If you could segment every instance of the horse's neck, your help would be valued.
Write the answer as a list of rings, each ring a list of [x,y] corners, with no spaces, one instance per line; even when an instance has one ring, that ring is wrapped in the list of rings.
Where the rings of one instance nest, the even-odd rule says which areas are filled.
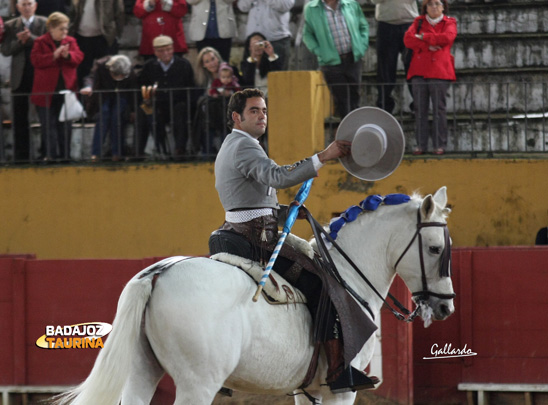
[[[377,215],[377,213],[367,213],[361,215],[355,222],[345,225],[339,233],[337,241],[341,247],[382,296],[386,297],[396,272],[390,262],[391,253],[389,244],[391,239],[390,235],[401,225],[386,215]],[[350,286],[363,298],[367,301],[375,314],[379,312],[382,305],[382,301],[361,278],[342,256],[333,247],[331,250],[333,258],[341,275]]]

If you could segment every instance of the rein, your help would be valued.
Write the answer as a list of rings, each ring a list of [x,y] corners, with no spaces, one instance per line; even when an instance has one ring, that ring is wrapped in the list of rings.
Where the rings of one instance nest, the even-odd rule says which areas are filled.
[[[417,316],[419,307],[412,312],[407,309],[394,297],[389,293],[394,305],[400,309],[404,314],[400,313],[391,306],[361,271],[336,242],[315,219],[307,208],[303,206],[300,208],[306,212],[307,219],[310,224],[317,242],[319,253],[324,262],[324,267],[370,314],[373,320],[375,318],[374,314],[369,305],[357,292],[352,289],[340,275],[332,259],[324,240],[321,236],[323,236],[330,242],[332,246],[336,248],[343,257],[353,268],[356,272],[382,301],[398,320],[411,322]]]
[[[412,293],[412,296],[417,296],[416,307],[412,313],[392,295],[388,292],[388,296],[394,304],[401,312],[394,309],[378,291],[353,261],[348,256],[329,233],[318,223],[307,208],[303,206],[301,208],[306,214],[307,219],[311,226],[318,246],[319,253],[324,262],[324,266],[329,273],[369,312],[373,319],[376,319],[369,305],[355,290],[350,287],[340,275],[329,253],[329,250],[326,245],[326,241],[336,248],[341,255],[350,265],[362,279],[381,300],[397,319],[408,322],[412,322],[416,317],[420,308],[420,302],[427,301],[430,296],[445,299],[453,299],[457,294],[444,294],[432,292],[428,290],[427,282],[422,249],[422,236],[420,232],[422,228],[435,226],[444,228],[445,249],[440,266],[440,277],[450,276],[450,256],[451,256],[449,235],[447,224],[439,222],[426,223],[422,223],[420,219],[420,207],[417,213],[417,229],[410,242],[398,259],[394,267],[395,269],[403,257],[409,250],[415,239],[418,238],[422,281],[422,291]]]

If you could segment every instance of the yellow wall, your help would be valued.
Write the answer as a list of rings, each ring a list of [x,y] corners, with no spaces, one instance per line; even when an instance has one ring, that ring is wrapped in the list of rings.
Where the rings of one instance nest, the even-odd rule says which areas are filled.
[[[187,164],[60,167],[0,168],[0,253],[34,253],[40,258],[133,258],[207,253],[207,242],[210,232],[222,223],[224,215],[215,190],[212,162]],[[410,193],[417,191],[423,194],[431,193],[446,184],[453,212],[448,220],[454,246],[532,245],[538,228],[548,225],[548,160],[476,159],[404,159],[400,167],[390,177],[375,183],[363,182],[347,174],[339,163],[332,163],[323,168],[314,182],[307,206],[319,221],[327,221],[333,213],[341,211],[371,194]],[[316,72],[283,72],[270,78],[269,99],[269,133],[271,154],[279,164],[289,163],[307,156],[320,149],[323,142],[318,124],[325,110],[325,94],[312,93],[321,78]],[[297,187],[279,192],[279,202],[288,203],[297,191]],[[310,232],[300,220],[293,230],[302,237],[309,237]],[[306,75],[289,81],[287,75]],[[307,119],[306,114],[314,116],[315,120]]]

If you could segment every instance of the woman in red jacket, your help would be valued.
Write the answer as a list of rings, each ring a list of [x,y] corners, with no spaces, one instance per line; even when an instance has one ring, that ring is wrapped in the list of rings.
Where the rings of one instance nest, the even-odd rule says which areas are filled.
[[[177,56],[181,56],[188,51],[183,29],[182,18],[187,12],[187,5],[185,0],[136,0],[133,11],[135,16],[142,20],[142,32],[139,53],[147,58],[154,57],[154,50],[152,44],[153,39],[161,35],[167,35],[173,39],[174,52]]]
[[[412,84],[416,121],[415,129],[417,144],[413,154],[418,155],[422,154],[427,150],[429,134],[428,123],[428,111],[430,100],[432,100],[433,114],[432,138],[434,153],[438,155],[445,153],[447,142],[446,96],[451,82],[456,80],[454,65],[454,59],[450,51],[457,34],[456,20],[446,15],[448,8],[447,0],[422,0],[421,14],[415,20],[404,36],[404,42],[407,48],[413,49],[413,55],[407,78]]]
[[[36,105],[41,124],[42,140],[42,150],[45,162],[50,161],[59,157],[65,160],[70,159],[70,142],[72,126],[72,121],[60,122],[59,117],[60,111],[64,101],[64,96],[58,91],[65,90],[77,91],[77,66],[83,61],[83,55],[74,38],[67,36],[69,19],[64,13],[54,12],[48,18],[46,24],[47,32],[35,40],[31,53],[31,61],[34,67],[34,80],[31,98],[31,102]]]

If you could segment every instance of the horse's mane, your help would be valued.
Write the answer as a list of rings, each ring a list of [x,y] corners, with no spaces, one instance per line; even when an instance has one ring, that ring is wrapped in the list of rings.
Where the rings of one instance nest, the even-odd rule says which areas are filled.
[[[404,209],[416,210],[422,203],[425,197],[420,194],[416,190],[409,196],[401,194],[391,194],[384,197],[376,195],[367,197],[357,205],[353,205],[338,216],[332,218],[323,228],[335,239],[338,232],[347,223],[353,222],[360,217],[366,215],[370,216],[379,214],[379,208],[381,212],[388,206],[403,206]],[[436,204],[436,209],[435,214],[440,216],[445,221],[451,210],[446,207],[441,207]],[[364,207],[365,201],[372,197],[377,197],[377,205],[372,209],[368,209]],[[396,200],[401,199],[401,201],[391,202],[388,201],[389,197]]]

